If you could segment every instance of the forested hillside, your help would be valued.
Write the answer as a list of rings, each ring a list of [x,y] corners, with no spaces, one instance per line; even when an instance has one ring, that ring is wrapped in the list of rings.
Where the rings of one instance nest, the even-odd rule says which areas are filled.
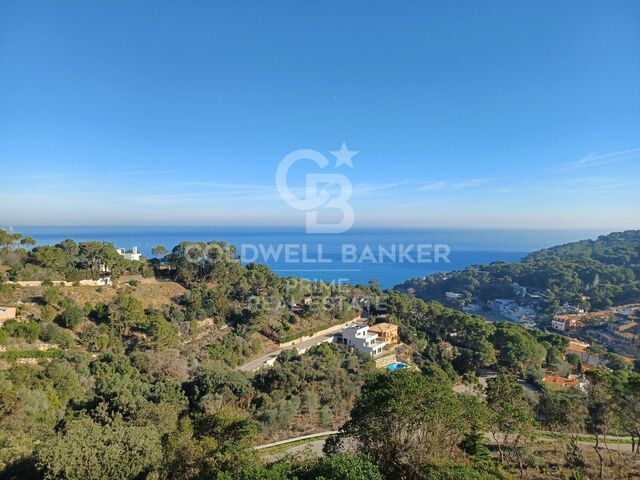
[[[445,292],[461,293],[466,301],[476,300],[482,302],[497,298],[516,298],[517,294],[512,287],[514,282],[531,290],[542,294],[539,309],[544,312],[553,312],[566,302],[588,309],[601,309],[608,306],[640,302],[640,231],[632,230],[602,236],[595,240],[585,240],[541,250],[528,255],[520,262],[512,264],[497,262],[486,265],[476,265],[451,273],[439,273],[420,279],[408,280],[395,288],[404,291],[410,291],[422,299],[445,301]]]
[[[0,479],[216,479],[327,480],[414,479],[418,480],[544,478],[573,475],[589,478],[625,478],[639,471],[631,456],[595,456],[590,437],[581,445],[578,435],[628,435],[636,446],[640,433],[636,408],[640,399],[640,374],[620,359],[590,373],[593,386],[584,391],[552,391],[540,382],[546,371],[565,375],[583,371],[580,360],[565,355],[567,339],[509,323],[490,324],[483,319],[393,290],[381,292],[374,281],[370,286],[338,285],[281,278],[262,265],[241,265],[231,246],[216,242],[180,243],[169,252],[158,247],[156,259],[124,262],[109,243],[65,241],[55,246],[37,246],[14,234],[0,233],[4,245],[0,246],[0,306],[17,307],[18,319],[5,321],[0,330]],[[276,349],[276,343],[361,314],[364,307],[371,310],[370,324],[382,317],[398,326],[405,354],[414,368],[395,373],[376,369],[371,358],[337,344],[320,344],[301,355],[294,349],[281,352],[273,365],[249,374],[237,368],[252,358]],[[324,458],[272,458],[252,448],[263,443],[328,430],[343,430],[326,442]],[[52,285],[54,278],[97,278],[104,264],[112,273],[114,286]],[[32,272],[44,280],[40,286],[23,286],[11,282]],[[560,432],[551,446],[540,440],[541,431]],[[485,388],[481,384],[481,371],[494,371]],[[474,394],[455,394],[454,384]]]

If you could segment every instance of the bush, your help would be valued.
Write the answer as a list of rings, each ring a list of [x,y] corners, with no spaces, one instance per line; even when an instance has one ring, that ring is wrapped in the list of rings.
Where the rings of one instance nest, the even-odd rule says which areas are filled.
[[[7,284],[0,281],[0,298],[7,299],[13,299],[17,289],[17,286],[13,284]]]
[[[46,478],[110,478],[116,480],[124,480],[134,478],[147,478],[148,474],[159,466],[163,458],[159,432],[153,427],[118,424],[103,426],[88,419],[82,418],[68,423],[63,431],[54,436],[39,446],[37,453],[39,469],[44,473]]]
[[[81,280],[90,279],[91,277],[91,272],[86,270],[82,270],[74,268],[70,268],[65,270],[64,274],[66,280],[75,283]]]
[[[41,308],[41,319],[42,321],[47,323],[52,322],[55,318],[57,314],[57,311],[52,305],[48,304]]]
[[[85,317],[83,309],[75,305],[71,305],[63,311],[59,318],[60,324],[66,328],[73,329],[79,325],[83,321]]]
[[[23,338],[30,342],[35,341],[39,336],[41,329],[40,325],[34,322],[18,322],[14,320],[6,322],[1,330],[5,331],[7,336]]]
[[[44,291],[43,298],[45,302],[49,305],[57,305],[61,302],[62,298],[61,292],[59,287],[52,287],[54,286],[48,288]]]
[[[383,478],[377,467],[364,455],[359,455],[351,456],[343,454],[337,454],[324,457],[318,460],[307,468],[303,468],[301,473],[300,478],[306,480],[318,479],[335,480],[382,480]]]
[[[71,334],[66,330],[52,323],[45,325],[40,334],[40,339],[44,341],[56,344],[64,348],[68,348],[73,345],[73,338]]]
[[[501,480],[504,476],[483,471],[473,467],[462,465],[451,465],[447,466],[430,466],[425,469],[420,476],[420,480]]]
[[[40,359],[55,358],[59,358],[63,356],[63,351],[56,349],[51,349],[46,351],[36,350],[11,350],[0,352],[0,359],[10,361],[14,361],[21,358],[31,358]]]

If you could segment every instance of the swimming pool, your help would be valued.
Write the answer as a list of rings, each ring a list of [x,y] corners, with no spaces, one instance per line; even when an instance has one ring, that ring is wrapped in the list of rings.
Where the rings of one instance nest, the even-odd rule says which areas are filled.
[[[388,365],[386,366],[387,370],[392,371],[396,371],[401,369],[408,368],[408,365],[404,363],[400,362],[395,362]]]

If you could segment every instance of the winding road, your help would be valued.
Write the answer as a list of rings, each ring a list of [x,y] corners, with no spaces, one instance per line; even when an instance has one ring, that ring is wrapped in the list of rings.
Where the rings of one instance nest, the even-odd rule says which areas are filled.
[[[311,440],[305,443],[293,446],[289,449],[285,449],[282,455],[289,454],[294,454],[308,449],[313,453],[319,456],[323,456],[323,449],[326,438],[319,438],[319,437],[325,437],[339,433],[339,431],[325,431],[312,434],[294,437],[266,444],[255,446],[254,449],[259,450],[280,446],[305,440]],[[609,449],[613,451],[631,453],[632,444],[624,442],[626,440],[630,441],[630,437],[614,437],[609,437],[608,445]],[[553,432],[539,431],[540,436],[537,440],[544,441],[553,441],[552,439],[543,437],[546,435],[553,435]],[[579,445],[594,447],[594,441],[578,440]],[[495,442],[490,433],[486,433],[486,437],[488,445],[494,445]],[[603,443],[601,450],[605,451],[606,449]],[[318,440],[312,440],[318,438]]]
[[[262,356],[252,360],[238,367],[238,370],[246,372],[254,372],[266,365],[273,365],[276,359],[281,352],[295,348],[301,353],[303,353],[308,349],[316,345],[327,342],[328,343],[332,342],[334,333],[336,332],[333,332],[308,339],[296,344],[272,351]]]

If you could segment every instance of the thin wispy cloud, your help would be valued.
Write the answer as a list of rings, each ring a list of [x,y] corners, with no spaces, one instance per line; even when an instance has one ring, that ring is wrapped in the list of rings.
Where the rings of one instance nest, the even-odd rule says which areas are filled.
[[[27,180],[31,181],[38,180],[48,180],[55,179],[66,178],[66,175],[62,174],[39,174],[35,175],[30,175],[8,176],[2,178],[6,181],[12,181]]]
[[[214,182],[194,181],[184,181],[177,184],[182,187],[201,188],[210,194],[214,193],[209,189],[213,189],[225,194],[232,192],[247,195],[252,195],[271,197],[276,197],[279,195],[275,185],[263,184],[230,184]],[[352,196],[364,196],[371,193],[395,189],[406,185],[410,183],[408,180],[375,184],[369,183],[357,183],[352,185]],[[298,185],[296,186],[289,186],[289,190],[296,196],[300,198],[304,197],[307,192],[307,187]],[[332,191],[332,185],[328,184],[325,188]]]
[[[191,187],[216,188],[216,189],[235,190],[272,191],[275,189],[274,185],[260,184],[249,184],[227,183],[218,182],[198,181],[182,181],[177,183],[178,186]]]
[[[50,173],[30,175],[24,175],[8,176],[3,178],[4,180],[19,181],[24,180],[29,181],[48,180],[73,181],[83,181],[104,179],[119,178],[130,176],[148,176],[173,174],[177,172],[170,170],[136,170],[132,171],[122,170],[117,170],[109,173],[94,174],[72,173]]]
[[[629,181],[619,180],[621,181],[605,182],[600,184],[596,184],[586,185],[566,190],[573,193],[588,191],[605,190],[619,190],[623,188],[638,185],[640,185],[640,180],[633,180]]]
[[[592,153],[578,160],[545,169],[543,172],[548,173],[556,173],[569,172],[580,169],[605,165],[636,159],[640,159],[640,148],[629,149],[605,153]]]
[[[446,180],[429,182],[422,184],[418,187],[418,191],[433,192],[438,192],[450,190],[460,190],[469,189],[485,185],[495,180],[491,178],[472,178],[474,179],[462,180]]]
[[[381,184],[376,184],[362,183],[353,185],[353,196],[363,196],[370,193],[378,193],[385,190],[390,190],[406,186],[411,182],[405,180],[403,181],[393,182]]]

